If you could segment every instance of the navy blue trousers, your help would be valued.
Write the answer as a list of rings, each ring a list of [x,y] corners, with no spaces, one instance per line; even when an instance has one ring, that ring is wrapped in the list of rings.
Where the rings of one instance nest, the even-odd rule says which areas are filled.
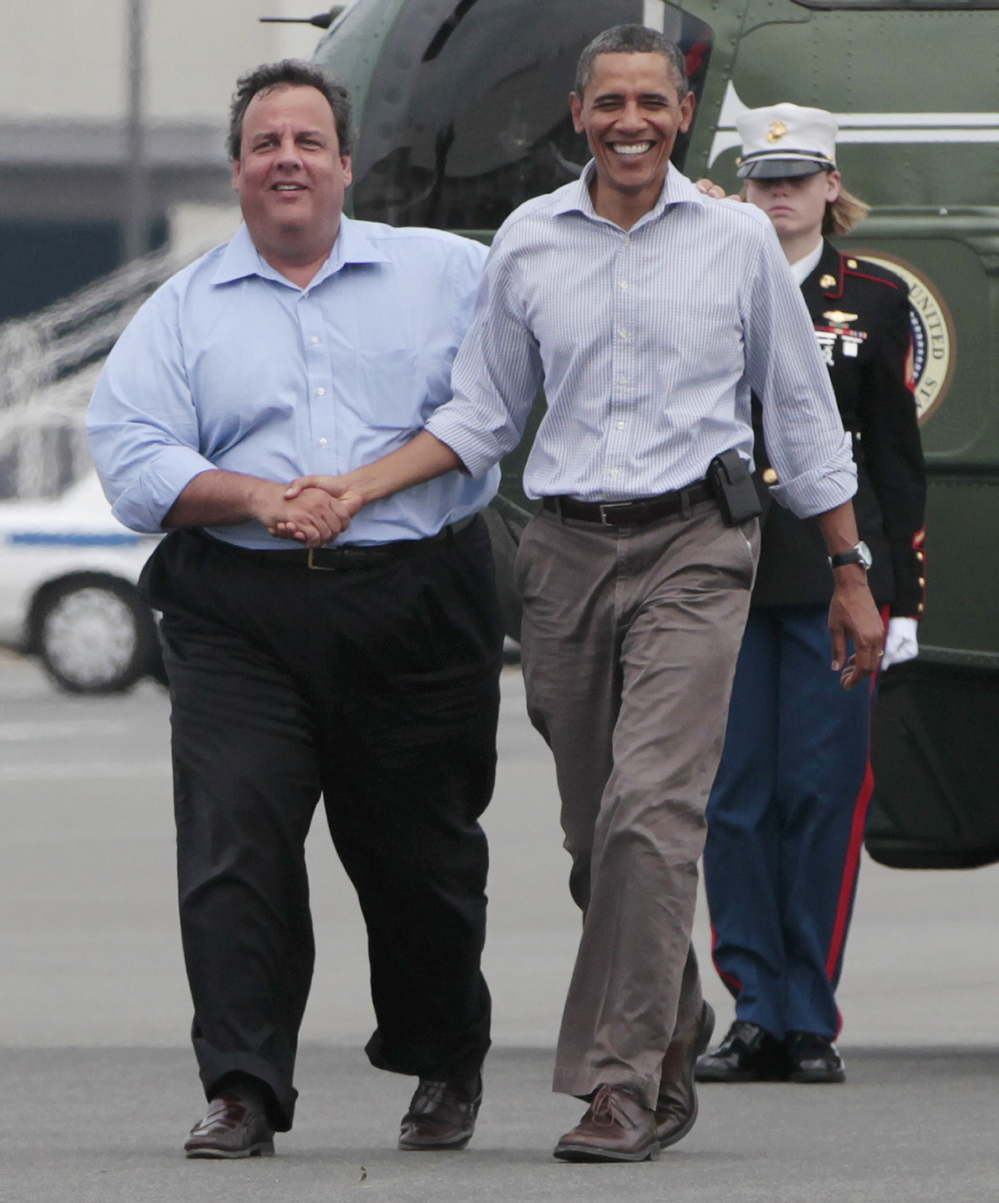
[[[738,661],[723,755],[709,802],[704,873],[713,931],[715,967],[736,999],[737,1018],[760,1025],[779,1039],[790,1031],[808,1031],[833,1039],[840,1029],[835,995],[854,895],[865,820],[872,784],[868,760],[871,689],[866,682],[846,692],[830,667],[832,652],[824,606],[789,606],[751,609]]]

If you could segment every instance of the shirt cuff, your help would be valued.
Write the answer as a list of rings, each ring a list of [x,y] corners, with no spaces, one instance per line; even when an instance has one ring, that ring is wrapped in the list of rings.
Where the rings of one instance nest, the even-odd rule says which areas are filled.
[[[829,511],[850,500],[857,492],[857,477],[856,466],[852,461],[847,465],[824,466],[810,470],[791,480],[771,487],[771,495],[783,506],[789,509],[798,517],[804,519]]]
[[[142,466],[134,479],[119,496],[112,506],[113,515],[129,529],[146,533],[162,533],[162,520],[191,480],[205,471],[215,470],[215,465],[192,449],[180,446],[162,447],[153,459]]]
[[[493,432],[484,432],[480,429],[473,429],[456,415],[437,410],[428,420],[425,427],[427,431],[446,445],[459,457],[468,475],[475,479],[481,479],[506,453]]]

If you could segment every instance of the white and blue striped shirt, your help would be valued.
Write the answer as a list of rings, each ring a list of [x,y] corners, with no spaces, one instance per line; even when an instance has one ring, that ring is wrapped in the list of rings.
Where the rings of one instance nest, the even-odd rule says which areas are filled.
[[[498,231],[480,287],[475,321],[456,358],[452,375],[453,398],[432,413],[426,428],[455,451],[473,477],[480,476],[518,444],[536,392],[544,386],[548,407],[526,464],[523,483],[528,496],[565,495],[588,501],[641,498],[680,488],[704,476],[712,457],[733,447],[752,459],[751,390],[761,397],[768,452],[779,477],[774,496],[804,518],[848,501],[856,490],[856,470],[808,313],[768,218],[753,206],[709,200],[671,166],[658,204],[627,232],[595,213],[588,189],[592,163],[579,181],[519,206]]]

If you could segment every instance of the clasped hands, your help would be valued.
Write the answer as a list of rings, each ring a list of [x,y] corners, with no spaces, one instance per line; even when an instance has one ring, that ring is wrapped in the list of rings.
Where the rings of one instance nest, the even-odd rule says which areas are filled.
[[[347,529],[353,516],[361,509],[364,500],[358,490],[343,476],[311,475],[297,479],[284,489],[266,518],[265,525],[272,536],[296,541],[310,548],[316,548],[332,542]]]

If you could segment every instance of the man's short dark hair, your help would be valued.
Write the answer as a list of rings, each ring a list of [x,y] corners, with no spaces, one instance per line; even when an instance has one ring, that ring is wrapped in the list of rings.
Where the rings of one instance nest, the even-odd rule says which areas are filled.
[[[259,93],[286,86],[304,86],[316,88],[328,101],[333,113],[341,156],[350,154],[352,145],[351,100],[346,88],[330,79],[318,68],[298,60],[286,59],[279,62],[262,65],[240,77],[232,98],[227,145],[230,159],[237,160],[240,156],[243,119],[248,106],[253,97]]]
[[[688,87],[685,58],[679,47],[660,32],[645,26],[634,24],[622,24],[610,28],[597,35],[582,52],[578,62],[574,87],[575,94],[581,99],[593,73],[593,62],[598,55],[606,53],[659,53],[667,60],[680,100],[686,94]]]

